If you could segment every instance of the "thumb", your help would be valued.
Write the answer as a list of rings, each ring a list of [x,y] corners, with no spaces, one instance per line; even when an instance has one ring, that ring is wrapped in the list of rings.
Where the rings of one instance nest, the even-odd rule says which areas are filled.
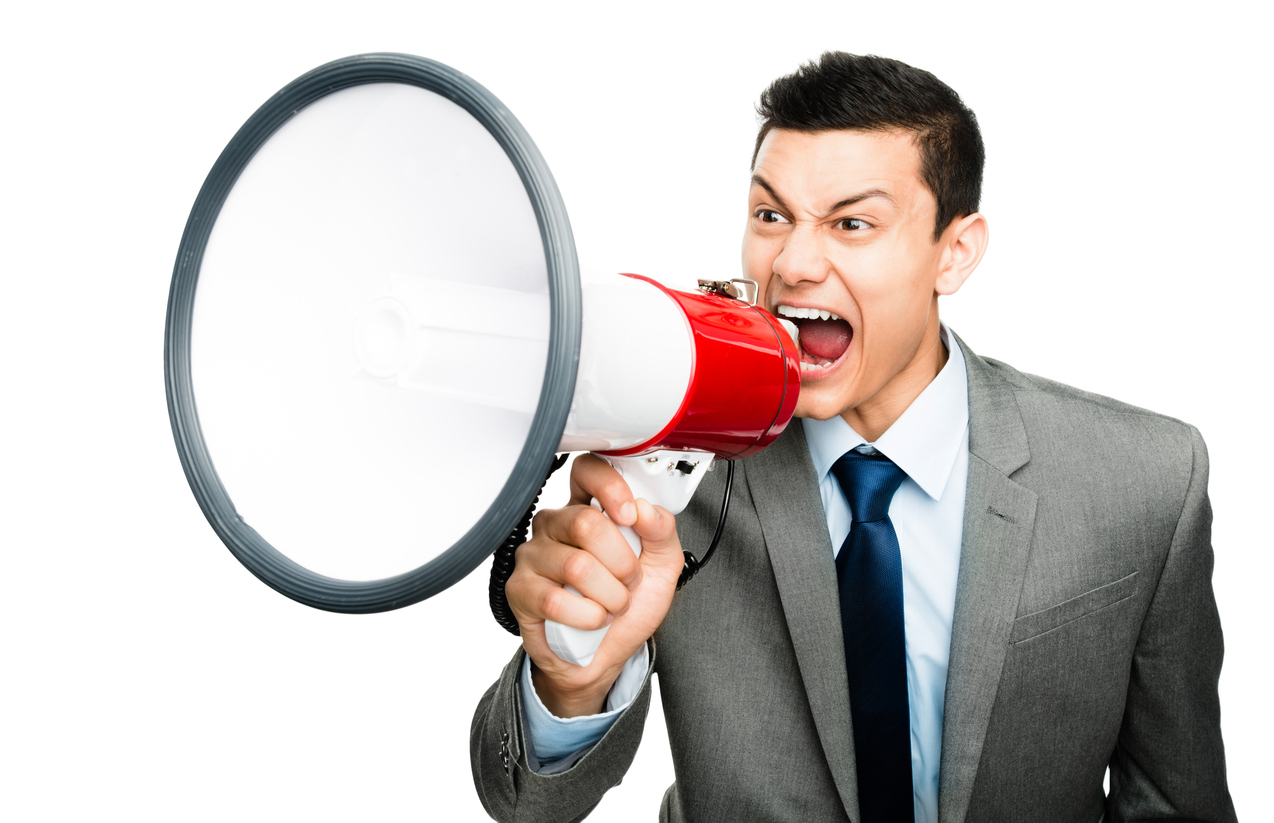
[[[640,498],[636,500],[637,518],[633,528],[642,541],[642,560],[660,564],[675,562],[680,569],[683,558],[674,516],[664,508],[653,505],[646,500]]]

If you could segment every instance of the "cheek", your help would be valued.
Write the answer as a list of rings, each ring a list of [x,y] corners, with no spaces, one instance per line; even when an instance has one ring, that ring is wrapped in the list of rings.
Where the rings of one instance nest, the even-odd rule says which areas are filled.
[[[748,233],[745,237],[742,252],[742,261],[744,275],[756,281],[760,287],[760,293],[764,295],[770,278],[773,272],[773,264],[777,253],[774,250],[775,245]]]
[[[906,335],[904,329],[926,321],[936,279],[924,261],[917,261],[913,255],[895,253],[881,255],[868,270],[872,274],[859,280],[858,290],[861,295],[864,315],[869,315],[878,331],[886,331]]]

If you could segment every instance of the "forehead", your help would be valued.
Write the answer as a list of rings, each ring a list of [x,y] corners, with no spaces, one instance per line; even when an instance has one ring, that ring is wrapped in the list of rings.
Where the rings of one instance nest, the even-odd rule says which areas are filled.
[[[754,173],[772,187],[781,198],[798,200],[791,206],[819,210],[856,193],[872,189],[881,189],[889,193],[900,206],[922,206],[927,200],[932,209],[933,200],[920,177],[920,155],[911,133],[898,131],[832,131],[809,133],[775,128],[767,134],[757,155]],[[753,184],[754,192],[761,187]]]

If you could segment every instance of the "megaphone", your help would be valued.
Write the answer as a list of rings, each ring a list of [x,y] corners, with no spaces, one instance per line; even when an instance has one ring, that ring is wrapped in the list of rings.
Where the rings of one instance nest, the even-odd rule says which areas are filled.
[[[801,371],[792,328],[755,305],[755,283],[730,279],[701,281],[698,290],[678,291],[646,277],[615,275],[582,289],[567,211],[547,166],[519,122],[488,90],[448,66],[408,54],[368,54],[337,60],[305,74],[274,95],[241,127],[213,166],[192,208],[173,269],[165,336],[165,380],[171,426],[187,480],[210,525],[243,565],[269,586],[303,604],[335,612],[361,613],[400,609],[456,584],[494,551],[528,509],[558,452],[592,449],[617,465],[637,494],[678,512],[714,460],[748,456],[778,437],[794,413]]]

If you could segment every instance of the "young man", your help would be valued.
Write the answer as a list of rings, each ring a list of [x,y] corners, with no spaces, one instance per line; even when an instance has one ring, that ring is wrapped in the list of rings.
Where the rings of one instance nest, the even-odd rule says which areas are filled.
[[[711,478],[679,521],[637,499],[605,463],[585,456],[573,465],[571,505],[539,515],[506,588],[524,646],[480,703],[471,734],[475,782],[486,809],[500,820],[576,820],[587,814],[633,760],[649,701],[649,673],[658,671],[677,779],[665,796],[660,820],[1073,821],[1152,819],[1231,820],[1216,692],[1223,646],[1212,590],[1206,451],[1196,430],[1182,423],[1022,373],[972,353],[938,321],[938,296],[956,292],[987,248],[987,223],[978,210],[984,150],[974,117],[954,92],[930,74],[891,60],[830,53],[764,92],[743,250],[744,275],[758,281],[764,307],[797,323],[804,370],[797,420],[769,450],[740,462],[729,523],[714,561],[674,598],[682,545],[705,546],[715,521],[720,478]],[[602,647],[586,669],[561,662],[545,644],[544,619],[591,629],[612,621]],[[611,521],[633,525],[644,541],[636,560]],[[612,520],[586,506],[596,496]]]

